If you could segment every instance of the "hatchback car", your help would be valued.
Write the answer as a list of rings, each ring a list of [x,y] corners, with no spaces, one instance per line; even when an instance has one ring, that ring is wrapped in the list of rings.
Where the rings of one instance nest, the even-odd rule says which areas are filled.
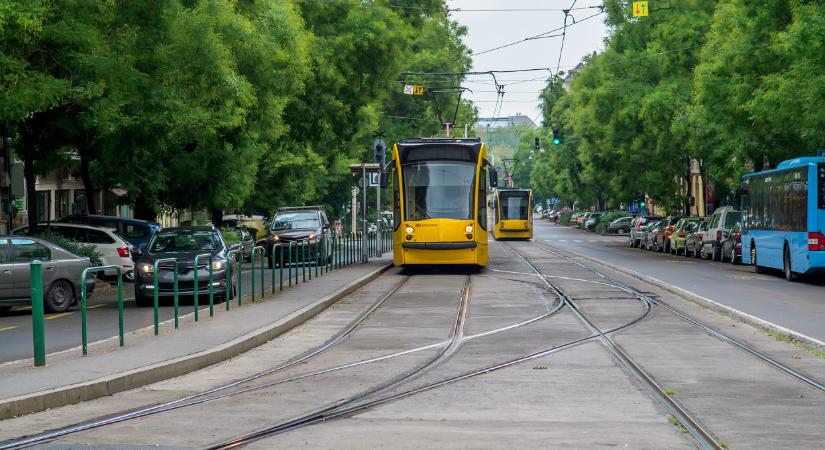
[[[265,248],[269,267],[275,267],[282,255],[285,262],[290,260],[288,252],[293,250],[292,261],[298,261],[297,244],[303,242],[313,248],[317,245],[319,246],[319,262],[329,260],[331,256],[331,244],[330,225],[322,206],[308,206],[306,207],[295,207],[281,208],[269,226],[269,233],[267,239],[259,240],[257,244]]]
[[[47,224],[43,223],[38,225],[38,231],[48,231],[73,241],[94,246],[99,251],[102,265],[112,265],[120,267],[125,280],[134,280],[134,264],[131,254],[132,245],[125,241],[115,230],[85,225],[66,223],[55,223]],[[23,226],[11,231],[16,235],[28,235],[29,226]],[[104,274],[108,276],[115,276],[118,272],[114,269],[107,269]]]
[[[135,301],[138,306],[146,306],[153,305],[154,292],[157,288],[159,298],[172,298],[174,291],[174,271],[178,271],[178,291],[180,296],[193,296],[195,288],[194,260],[197,255],[208,254],[212,255],[213,284],[214,298],[218,300],[226,300],[226,283],[230,282],[230,298],[235,294],[239,266],[237,260],[229,257],[229,251],[240,250],[240,245],[228,246],[217,229],[210,227],[171,227],[162,230],[155,234],[144,252],[140,254],[136,267]],[[198,259],[198,296],[209,294],[209,260],[204,257]],[[159,263],[156,287],[155,282],[154,263],[159,259],[176,258],[176,263]],[[230,271],[231,279],[227,282],[227,267]]]
[[[662,219],[661,217],[655,216],[644,216],[646,217],[639,216],[632,221],[629,239],[629,246],[634,247],[639,247],[643,246],[644,240],[644,234],[648,224]]]
[[[38,238],[19,236],[0,236],[0,312],[6,312],[14,306],[31,306],[31,280],[30,263],[35,260],[41,260],[43,269],[44,307],[46,311],[54,313],[64,312],[77,302],[81,293],[81,277],[84,270],[92,266],[89,258],[77,256],[49,242]],[[93,292],[95,287],[95,278],[89,275],[85,280],[87,296]]]
[[[587,230],[595,230],[595,229],[600,217],[605,213],[597,212],[593,212],[589,217],[584,223],[583,228]]]
[[[701,253],[703,247],[702,243],[707,230],[708,223],[703,220],[694,225],[689,233],[687,233],[685,240],[685,248],[684,255],[687,256],[701,257]]]
[[[724,262],[728,261],[735,265],[742,263],[741,224],[738,222],[732,226],[730,230],[724,233],[721,245],[721,261]]]
[[[630,231],[631,222],[634,218],[627,216],[629,217],[622,217],[613,221],[608,225],[607,230],[608,233],[623,234],[629,233]]]
[[[678,255],[685,252],[685,244],[687,236],[693,229],[700,220],[699,218],[692,217],[694,218],[681,218],[674,227],[674,231],[671,233],[669,241],[669,250],[672,255]]]
[[[661,237],[657,241],[657,251],[670,252],[670,238],[675,229],[676,224],[678,223],[681,217],[672,215],[666,217],[662,220],[666,223],[664,223],[662,228]]]
[[[665,232],[668,225],[666,220],[660,220],[648,226],[645,235],[645,249],[651,251],[660,252],[663,248]]]

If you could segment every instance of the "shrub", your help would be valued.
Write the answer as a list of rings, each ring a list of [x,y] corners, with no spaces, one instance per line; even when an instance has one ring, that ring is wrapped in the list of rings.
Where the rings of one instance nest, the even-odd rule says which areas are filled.
[[[574,212],[570,211],[566,211],[562,213],[561,212],[558,223],[561,224],[568,224]]]
[[[596,232],[601,234],[605,233],[609,224],[613,221],[620,218],[629,216],[629,214],[625,212],[621,211],[612,211],[602,215],[599,220],[596,226]]]
[[[102,256],[98,249],[93,245],[89,244],[84,244],[68,239],[49,230],[44,230],[37,233],[36,237],[40,238],[66,250],[78,256],[89,258],[93,266],[99,266],[103,265],[102,260]]]
[[[227,244],[229,246],[236,244],[241,244],[242,240],[241,235],[236,229],[227,227],[220,228],[220,232],[224,240]]]

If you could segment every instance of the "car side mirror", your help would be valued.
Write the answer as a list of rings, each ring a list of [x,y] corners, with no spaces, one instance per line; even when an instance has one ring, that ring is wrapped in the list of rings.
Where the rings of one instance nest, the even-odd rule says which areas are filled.
[[[490,178],[490,187],[495,188],[497,188],[498,184],[498,177],[497,170],[493,167],[491,166],[489,170]]]

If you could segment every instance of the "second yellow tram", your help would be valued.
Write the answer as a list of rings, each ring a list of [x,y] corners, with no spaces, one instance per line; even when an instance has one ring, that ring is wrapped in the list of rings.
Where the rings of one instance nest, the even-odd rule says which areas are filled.
[[[488,187],[496,187],[497,174],[486,158],[487,154],[486,146],[478,139],[458,138],[424,138],[405,140],[396,144],[393,149],[393,159],[389,165],[391,182],[393,187],[393,259],[395,265],[461,264],[486,266],[488,262],[488,222],[486,202]]]
[[[494,204],[494,218],[493,235],[496,240],[507,239],[531,239],[533,235],[532,202],[532,190],[528,189],[508,188],[504,188],[496,190]]]

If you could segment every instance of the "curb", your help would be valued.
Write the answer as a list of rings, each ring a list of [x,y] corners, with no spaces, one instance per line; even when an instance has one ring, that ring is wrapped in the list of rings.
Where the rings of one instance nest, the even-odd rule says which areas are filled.
[[[801,344],[818,349],[825,349],[825,342],[781,326],[744,312],[717,302],[689,291],[641,273],[599,260],[589,256],[565,249],[561,249],[546,242],[542,243],[561,252],[569,253],[590,261],[657,287],[665,291],[683,298],[691,302],[725,316],[767,332],[775,334]]]
[[[375,279],[393,267],[391,263],[380,267],[350,282],[341,288],[290,314],[269,325],[260,328],[210,349],[162,362],[76,384],[18,396],[0,401],[0,420],[6,419],[99,398],[182,375],[222,362],[259,346],[304,323],[353,292]]]

